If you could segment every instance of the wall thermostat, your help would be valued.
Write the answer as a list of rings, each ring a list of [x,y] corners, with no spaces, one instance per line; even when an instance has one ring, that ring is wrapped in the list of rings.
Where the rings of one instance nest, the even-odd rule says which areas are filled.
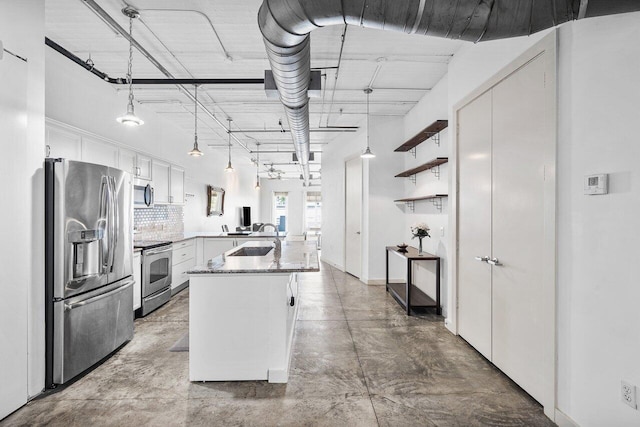
[[[608,193],[608,174],[598,174],[596,175],[589,175],[585,176],[584,183],[584,194],[589,195],[599,195]]]

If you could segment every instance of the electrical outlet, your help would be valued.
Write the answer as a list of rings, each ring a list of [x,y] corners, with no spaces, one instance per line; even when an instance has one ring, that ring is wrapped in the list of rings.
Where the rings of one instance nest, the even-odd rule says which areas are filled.
[[[633,385],[624,381],[621,381],[621,398],[624,403],[630,406],[635,409],[637,409],[636,392],[636,387]]]
[[[440,234],[443,238],[445,235],[445,231],[444,227],[440,227]]]

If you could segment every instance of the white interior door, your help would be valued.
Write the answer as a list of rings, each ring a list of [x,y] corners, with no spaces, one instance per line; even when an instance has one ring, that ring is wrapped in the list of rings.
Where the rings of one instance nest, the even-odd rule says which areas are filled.
[[[345,270],[346,272],[356,277],[361,278],[362,259],[361,248],[362,241],[361,239],[362,199],[362,159],[358,157],[345,162]]]
[[[4,59],[0,60],[0,139],[2,143],[4,160],[0,172],[0,180],[3,184],[3,203],[5,207],[0,213],[0,238],[3,243],[0,247],[0,262],[2,297],[0,301],[0,324],[2,328],[0,335],[0,420],[27,402],[27,339],[28,333],[27,328],[29,275],[31,257],[29,253],[30,219],[29,207],[32,177],[26,167],[27,151],[27,106],[26,97],[27,79],[27,64],[6,53]]]
[[[548,389],[554,364],[553,343],[553,293],[556,285],[545,280],[544,270],[551,267],[544,264],[542,255],[545,251],[544,163],[548,145],[553,143],[549,123],[545,120],[546,98],[555,95],[545,87],[545,56],[541,55],[497,85],[493,91],[493,255],[502,264],[493,267],[493,363],[502,370],[540,402]]]
[[[476,257],[488,257],[491,253],[491,139],[492,135],[491,122],[491,111],[492,95],[490,90],[458,111],[458,126],[459,168],[458,181],[459,185],[458,266],[458,322],[459,334],[487,358],[491,361],[491,301],[492,297],[491,282],[491,266]]]

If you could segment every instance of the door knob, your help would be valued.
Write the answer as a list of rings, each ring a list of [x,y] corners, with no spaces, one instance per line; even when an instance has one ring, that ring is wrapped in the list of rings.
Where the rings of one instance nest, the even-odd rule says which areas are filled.
[[[357,232],[355,233],[359,235],[362,233],[359,231]]]
[[[500,266],[504,264],[500,263],[498,258],[493,258],[488,260],[487,259],[487,264],[488,263],[495,266]]]
[[[483,262],[487,262],[489,261],[489,257],[485,257],[477,256],[475,258],[476,261]]]

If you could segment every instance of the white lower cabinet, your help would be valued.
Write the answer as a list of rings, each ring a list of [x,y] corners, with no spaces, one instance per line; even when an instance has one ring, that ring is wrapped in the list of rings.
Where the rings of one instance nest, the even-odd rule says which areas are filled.
[[[142,293],[141,289],[142,285],[141,280],[141,252],[138,251],[133,253],[133,278],[135,282],[133,290],[133,310],[135,311],[141,307],[141,301]]]
[[[183,286],[183,285],[190,280],[186,272],[196,265],[196,246],[195,239],[184,240],[173,244],[172,267],[172,283],[171,285],[172,291]]]

